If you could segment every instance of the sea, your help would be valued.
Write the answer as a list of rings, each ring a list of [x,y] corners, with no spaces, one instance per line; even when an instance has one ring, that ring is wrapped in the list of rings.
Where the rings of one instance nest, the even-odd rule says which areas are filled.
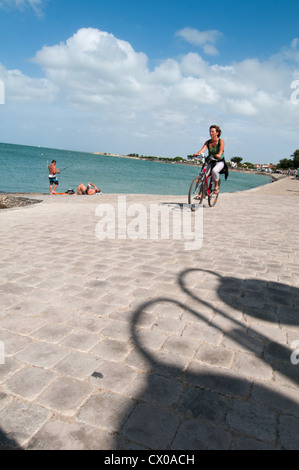
[[[58,175],[59,185],[56,192],[64,192],[70,189],[76,189],[81,182],[85,185],[90,181],[101,189],[103,193],[112,194],[141,194],[164,195],[187,195],[192,179],[197,175],[200,165],[194,166],[104,155],[98,155],[91,153],[68,150],[0,143],[0,193],[49,193],[48,166],[53,160],[57,160],[56,166],[62,172]],[[230,171],[227,181],[221,175],[221,192],[233,192],[251,189],[271,182],[271,177],[267,176]]]

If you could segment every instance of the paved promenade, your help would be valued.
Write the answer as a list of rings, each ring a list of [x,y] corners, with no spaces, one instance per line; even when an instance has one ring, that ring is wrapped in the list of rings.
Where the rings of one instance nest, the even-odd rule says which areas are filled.
[[[299,181],[285,179],[262,188],[241,193],[221,194],[215,208],[203,207],[203,245],[194,250],[186,250],[186,239],[163,239],[161,234],[154,240],[125,238],[120,230],[118,195],[87,196],[29,195],[43,202],[28,206],[1,210],[0,337],[0,448],[44,449],[167,450],[230,449],[299,449],[299,263]],[[132,218],[136,204],[143,204],[146,219],[154,203],[176,214],[190,214],[185,208],[186,197],[129,195],[125,200]],[[98,207],[108,203],[107,225],[115,223],[116,239],[100,240],[94,232],[101,218]]]

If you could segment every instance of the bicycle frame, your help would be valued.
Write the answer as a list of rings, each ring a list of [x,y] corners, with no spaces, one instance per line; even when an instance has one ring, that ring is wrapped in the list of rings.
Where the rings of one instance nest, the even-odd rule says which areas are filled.
[[[209,175],[206,175],[206,166],[207,166],[206,162],[205,162],[202,167],[202,169],[201,173],[204,174],[206,182],[207,197],[208,196],[210,195],[210,187],[212,175],[212,173],[211,171]]]
[[[194,211],[196,207],[192,201],[196,193],[197,195],[195,199],[199,201],[200,205],[205,197],[208,197],[209,206],[212,207],[216,204],[218,198],[219,192],[215,193],[213,186],[214,180],[213,182],[212,172],[211,170],[209,175],[206,174],[206,168],[207,164],[206,160],[203,155],[202,160],[203,164],[199,172],[198,176],[194,178],[191,184],[189,191],[188,198],[188,202],[191,206],[191,210]],[[203,185],[199,185],[201,181],[205,181]],[[198,188],[202,187],[201,192]]]
[[[206,171],[207,163],[205,158],[203,156],[202,162],[203,160],[203,164],[200,171],[198,176],[200,176],[203,174],[204,174],[206,183],[207,195],[208,196],[212,195],[211,194],[210,191],[212,180],[212,168],[209,175],[206,175]]]

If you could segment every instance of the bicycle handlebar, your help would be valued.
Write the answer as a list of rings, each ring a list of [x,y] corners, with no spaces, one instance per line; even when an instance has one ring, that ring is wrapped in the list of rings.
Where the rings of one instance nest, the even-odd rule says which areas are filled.
[[[203,154],[200,158],[199,156],[197,157],[193,157],[194,160],[198,160],[202,162],[203,164],[208,161],[212,162],[216,162],[219,161],[215,158],[211,156],[205,157]]]

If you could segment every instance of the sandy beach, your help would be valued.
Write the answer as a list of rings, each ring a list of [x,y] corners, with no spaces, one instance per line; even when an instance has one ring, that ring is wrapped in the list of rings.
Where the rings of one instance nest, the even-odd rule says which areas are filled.
[[[188,250],[186,233],[167,238],[159,230],[154,239],[143,232],[143,237],[129,237],[129,228],[140,236],[139,225],[147,221],[153,204],[188,219],[187,196],[127,195],[121,202],[126,204],[127,226],[119,215],[121,204],[117,193],[98,196],[53,196],[41,194],[13,195],[35,203],[1,210],[0,359],[0,448],[39,449],[159,450],[242,449],[298,449],[299,445],[299,316],[299,269],[298,265],[299,239],[298,205],[299,181],[284,177],[278,181],[249,191],[221,194],[214,209],[204,201],[202,213],[202,245]],[[106,226],[115,227],[115,238],[101,239],[105,227],[102,217],[107,210]],[[142,207],[144,212],[134,225],[131,220]]]

